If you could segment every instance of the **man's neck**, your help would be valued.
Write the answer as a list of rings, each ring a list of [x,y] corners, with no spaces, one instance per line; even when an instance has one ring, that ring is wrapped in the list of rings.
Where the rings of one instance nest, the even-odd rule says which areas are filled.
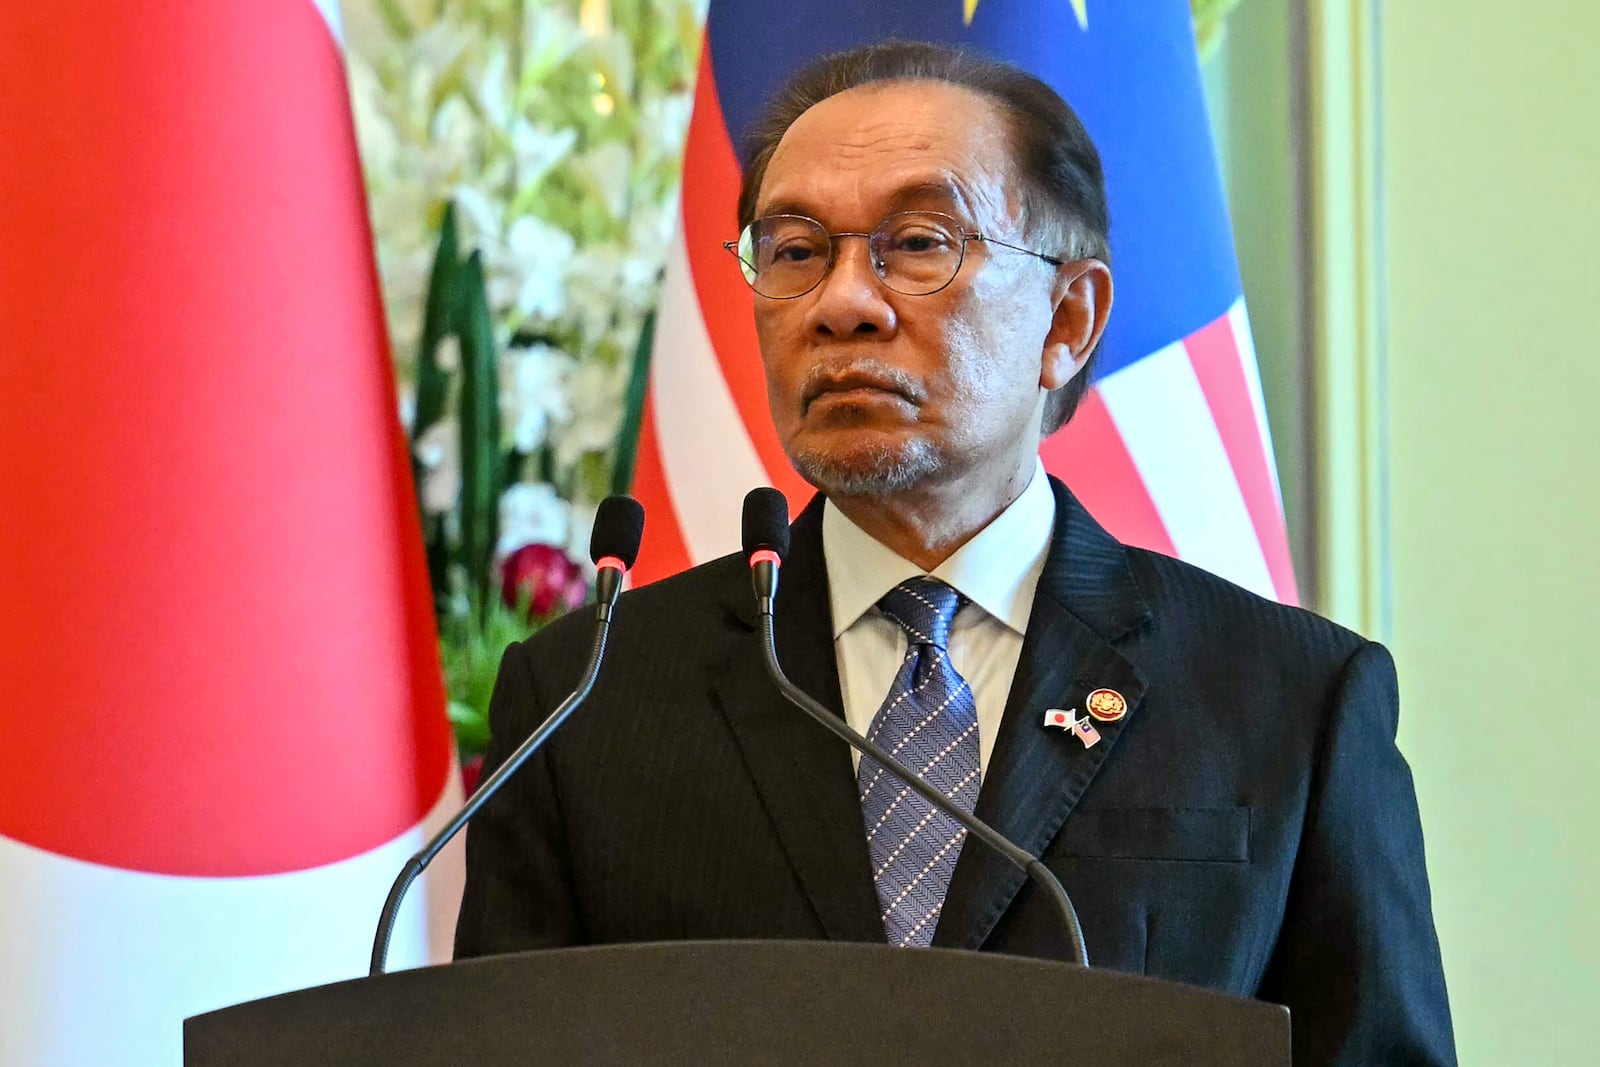
[[[829,500],[864,532],[905,559],[930,572],[955,553],[1016,500],[1026,488],[1034,474],[1035,460],[1031,457],[1008,477],[981,479],[966,478],[938,485],[919,484],[890,497],[830,495]]]

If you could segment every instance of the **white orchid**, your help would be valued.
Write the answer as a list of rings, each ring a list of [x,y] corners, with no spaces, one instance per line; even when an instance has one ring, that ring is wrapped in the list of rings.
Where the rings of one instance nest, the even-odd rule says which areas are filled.
[[[566,310],[567,300],[565,275],[576,251],[576,242],[567,231],[534,216],[523,216],[512,223],[504,244],[491,260],[491,272],[496,279],[511,283],[508,292],[515,291],[510,303],[520,318],[556,319]]]
[[[553,435],[556,465],[561,469],[571,469],[588,454],[606,454],[615,442],[621,415],[623,393],[626,387],[626,376],[621,367],[609,367],[596,361],[577,365],[571,376],[570,409],[567,419],[555,428]]]
[[[511,146],[518,179],[524,187],[533,186],[544,180],[547,174],[567,157],[576,143],[579,131],[571,127],[554,130],[524,119],[517,119],[511,129]]]
[[[460,496],[461,480],[459,430],[454,419],[441,419],[428,428],[416,441],[413,450],[415,457],[423,469],[419,504],[424,514],[441,515],[452,510]]]
[[[502,420],[514,449],[529,455],[544,444],[552,424],[565,422],[571,418],[569,379],[573,376],[574,362],[571,357],[548,345],[535,344],[506,350],[500,359],[500,408]]]
[[[435,361],[440,369],[446,373],[454,373],[460,370],[461,364],[461,345],[458,337],[454,335],[448,335],[439,341],[434,354]]]
[[[525,70],[531,79],[543,80],[574,55],[590,37],[571,13],[569,4],[547,3],[541,5],[537,17],[526,18],[523,23],[524,33],[522,55]]]
[[[596,202],[602,205],[612,218],[621,220],[626,217],[632,184],[633,156],[627,145],[613,141],[597,146],[573,161],[572,169],[593,195]]]
[[[527,544],[544,544],[565,548],[570,538],[571,509],[568,503],[547,483],[524,483],[513,484],[502,496],[499,503],[500,535],[496,547],[496,556],[503,558]]]

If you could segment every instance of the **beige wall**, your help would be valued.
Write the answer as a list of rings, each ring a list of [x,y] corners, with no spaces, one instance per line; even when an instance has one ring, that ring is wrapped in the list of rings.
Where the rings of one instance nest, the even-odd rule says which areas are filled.
[[[1402,736],[1421,794],[1436,908],[1464,1064],[1600,1064],[1600,679],[1600,353],[1600,6],[1592,3],[1399,0],[1381,6],[1381,181],[1386,220],[1388,492],[1393,639],[1404,691]]]
[[[1578,0],[1295,0],[1245,0],[1231,18],[1228,46],[1207,65],[1208,86],[1274,428],[1298,567],[1315,606],[1392,643],[1402,675],[1402,746],[1415,771],[1461,1058],[1467,1066],[1600,1064],[1600,681],[1600,509],[1600,123],[1600,5]]]

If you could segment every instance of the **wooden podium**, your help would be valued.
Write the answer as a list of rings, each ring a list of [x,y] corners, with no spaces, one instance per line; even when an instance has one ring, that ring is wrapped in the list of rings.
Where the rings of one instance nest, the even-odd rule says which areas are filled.
[[[859,1065],[1012,1064],[1275,1067],[1291,1062],[1288,1009],[1179,984],[1019,957],[945,950],[898,950],[885,945],[827,942],[736,941],[653,943],[540,951],[392,973],[284,994],[189,1018],[184,1025],[185,1067],[322,1067],[523,1064]]]

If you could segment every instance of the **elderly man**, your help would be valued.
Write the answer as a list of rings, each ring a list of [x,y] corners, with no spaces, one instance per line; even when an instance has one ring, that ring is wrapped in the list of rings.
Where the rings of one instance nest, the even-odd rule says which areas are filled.
[[[1394,743],[1398,698],[1387,651],[1306,612],[1275,605],[1183,563],[1115,542],[1039,464],[1038,441],[1070,417],[1113,300],[1099,157],[1071,109],[1043,84],[1017,70],[933,46],[893,44],[828,58],[793,79],[752,132],[733,251],[751,288],[773,420],[793,464],[820,493],[795,523],[777,619],[780,656],[798,684],[1048,864],[1075,898],[1094,965],[1203,985],[1290,1006],[1297,1063],[1453,1063],[1454,1053],[1411,776]],[[627,595],[618,609],[614,653],[589,704],[485,811],[470,832],[458,956],[569,944],[692,938],[830,938],[1064,956],[1057,918],[1044,895],[870,759],[859,760],[785,702],[763,673],[746,565],[731,556]],[[506,651],[493,704],[494,766],[573,685],[588,648],[588,625],[573,619]]]

